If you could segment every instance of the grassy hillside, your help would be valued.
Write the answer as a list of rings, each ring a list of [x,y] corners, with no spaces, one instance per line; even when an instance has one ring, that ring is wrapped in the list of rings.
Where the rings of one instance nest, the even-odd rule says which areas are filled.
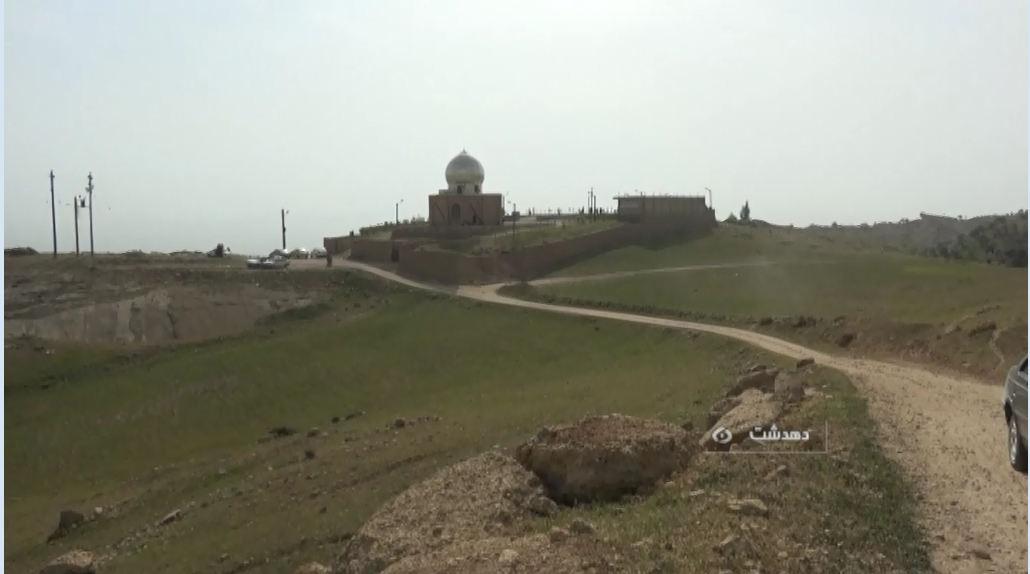
[[[635,248],[608,253],[566,270],[566,274],[585,274],[638,268],[700,264],[769,261],[772,265],[640,275],[606,280],[548,285],[535,288],[532,296],[586,305],[618,305],[643,312],[689,316],[705,320],[748,324],[799,341],[839,350],[838,340],[849,333],[855,342],[852,352],[926,360],[986,376],[997,376],[1026,349],[1027,286],[1025,270],[918,257],[872,249],[799,230],[723,226],[713,237],[648,253]],[[798,316],[811,317],[815,322],[798,324]],[[971,334],[979,324],[985,330]]]
[[[861,242],[810,233],[805,230],[774,226],[752,227],[737,225],[721,225],[709,236],[683,243],[654,247],[632,246],[610,251],[557,272],[553,276],[577,276],[703,264],[737,263],[767,261],[808,261],[829,260],[843,254],[867,253],[872,249],[876,252],[885,251],[881,246],[873,247]]]
[[[934,247],[923,250],[924,255],[949,259],[964,260],[1022,268],[1027,268],[1027,240],[1028,236],[1027,211],[1022,211],[1014,216],[992,218],[986,222],[979,224],[968,232],[950,240],[937,243]]]
[[[404,293],[369,299],[338,300],[317,317],[287,316],[243,337],[149,353],[58,349],[53,353],[22,353],[5,362],[5,570],[27,573],[68,548],[86,548],[104,557],[103,573],[286,572],[311,559],[329,564],[345,538],[384,500],[443,465],[494,445],[509,446],[530,436],[538,427],[595,413],[619,412],[701,424],[708,407],[747,363],[786,364],[728,341],[662,330]],[[617,521],[612,508],[578,509],[598,522],[610,521],[618,535],[612,544],[628,547],[644,536],[662,536],[672,550],[656,547],[640,571],[679,571],[687,567],[713,568],[711,546],[733,528],[735,518],[723,510],[685,502],[691,490],[767,496],[772,509],[768,531],[753,534],[763,564],[788,568],[802,559],[836,572],[859,556],[908,572],[925,567],[926,549],[912,521],[909,491],[876,446],[863,404],[845,378],[817,370],[809,383],[825,391],[828,398],[790,415],[799,426],[830,419],[841,442],[834,447],[848,457],[708,457],[662,497],[623,504]],[[44,543],[62,509],[89,510],[101,506],[103,515],[51,545]],[[782,488],[759,477],[781,465],[790,465],[793,488]],[[265,441],[271,427],[296,428],[297,434]],[[157,521],[175,509],[182,517],[163,526]],[[697,532],[689,526],[703,519],[715,525]],[[393,429],[397,418],[418,422]]]
[[[890,247],[910,253],[920,253],[927,249],[932,249],[938,244],[952,241],[973,231],[976,227],[987,224],[998,217],[1009,219],[1019,215],[985,215],[968,218],[946,216],[921,213],[917,219],[903,219],[897,222],[877,222],[869,224],[850,225],[810,226],[807,230]]]

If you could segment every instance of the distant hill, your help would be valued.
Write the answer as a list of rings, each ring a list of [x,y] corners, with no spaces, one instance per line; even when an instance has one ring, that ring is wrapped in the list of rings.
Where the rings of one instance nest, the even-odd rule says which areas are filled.
[[[980,216],[967,219],[921,213],[919,219],[850,226],[813,226],[809,229],[845,235],[863,242],[881,245],[895,249],[927,256],[974,261],[1020,267],[1027,267],[1027,212],[1022,210],[1013,214]]]
[[[963,260],[969,260],[1015,267],[1027,268],[1028,256],[1028,220],[1026,211],[1021,211],[1014,215],[994,217],[951,240],[938,242],[934,247],[923,249],[923,255]]]

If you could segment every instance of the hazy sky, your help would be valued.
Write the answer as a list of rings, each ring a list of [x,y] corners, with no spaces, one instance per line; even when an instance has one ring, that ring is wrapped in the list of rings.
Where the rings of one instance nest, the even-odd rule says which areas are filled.
[[[1028,9],[1026,1],[780,0],[731,1],[413,0],[181,0],[170,2],[95,0],[17,0],[5,5],[5,244],[51,249],[48,171],[56,172],[59,247],[69,251],[74,245],[71,199],[94,173],[96,246],[101,251],[207,249],[222,241],[238,252],[265,252],[279,245],[279,210],[286,207],[289,247],[320,245],[322,238],[393,218],[397,200],[402,218],[427,213],[426,196],[444,186],[443,167],[463,147],[485,164],[487,192],[508,192],[520,209],[583,206],[591,186],[604,201],[624,191],[701,194],[709,186],[720,219],[749,199],[754,217],[778,223],[858,223],[916,217],[920,211],[969,216],[1028,207]]]

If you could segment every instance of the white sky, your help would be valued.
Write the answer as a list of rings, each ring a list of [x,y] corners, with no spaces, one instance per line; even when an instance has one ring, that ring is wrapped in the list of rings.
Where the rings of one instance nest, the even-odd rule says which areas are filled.
[[[74,247],[71,201],[94,172],[96,245],[100,251],[206,249],[222,241],[238,252],[265,252],[279,245],[279,210],[287,207],[288,244],[311,248],[327,237],[393,218],[397,200],[402,218],[427,213],[426,196],[444,186],[444,165],[464,147],[485,165],[487,192],[507,192],[520,209],[583,206],[591,186],[608,206],[618,192],[701,193],[709,186],[720,219],[748,200],[754,217],[778,223],[858,223],[917,217],[919,211],[969,216],[1028,207],[1028,9],[1026,1],[829,0],[589,0],[303,0],[179,0],[175,2],[22,0],[5,5],[5,246],[51,247],[48,172],[56,172],[60,250]]]

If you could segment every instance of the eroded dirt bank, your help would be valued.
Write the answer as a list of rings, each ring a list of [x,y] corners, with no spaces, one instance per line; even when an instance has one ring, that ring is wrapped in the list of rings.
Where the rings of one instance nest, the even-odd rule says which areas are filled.
[[[237,267],[201,269],[164,267],[112,268],[99,267],[44,271],[5,269],[5,338],[24,336],[53,341],[98,344],[160,344],[179,341],[196,341],[235,334],[251,327],[262,318],[274,313],[306,306],[324,299],[343,275],[299,272],[251,271]]]

